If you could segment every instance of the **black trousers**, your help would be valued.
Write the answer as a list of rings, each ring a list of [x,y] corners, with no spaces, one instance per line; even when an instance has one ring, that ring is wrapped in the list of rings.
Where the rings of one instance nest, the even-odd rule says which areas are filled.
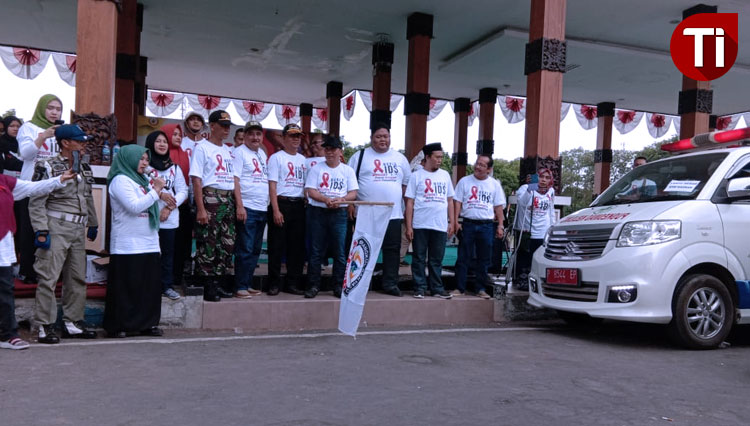
[[[15,215],[17,222],[17,229],[15,237],[16,250],[19,254],[19,274],[24,276],[28,280],[36,282],[36,273],[34,269],[35,255],[36,248],[34,245],[34,232],[31,223],[29,213],[29,198],[14,202]]]
[[[179,207],[179,224],[175,238],[175,245],[173,269],[174,271],[174,281],[175,285],[182,285],[183,281],[183,274],[185,262],[191,260],[193,237],[194,218],[188,200]]]
[[[269,288],[280,288],[281,267],[282,259],[285,255],[287,269],[286,280],[287,288],[302,289],[302,277],[305,258],[305,205],[303,201],[291,201],[280,199],[278,201],[279,208],[284,217],[284,224],[280,227],[275,224],[273,218],[273,209],[269,206],[268,212],[268,258]]]

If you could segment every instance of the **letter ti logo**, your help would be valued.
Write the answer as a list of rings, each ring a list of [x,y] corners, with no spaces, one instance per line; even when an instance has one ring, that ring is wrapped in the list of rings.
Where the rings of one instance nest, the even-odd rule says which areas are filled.
[[[670,44],[670,52],[675,65],[683,75],[691,79],[701,81],[708,81],[716,79],[726,74],[734,64],[738,53],[738,13],[702,13],[693,15],[683,20],[673,32]]]

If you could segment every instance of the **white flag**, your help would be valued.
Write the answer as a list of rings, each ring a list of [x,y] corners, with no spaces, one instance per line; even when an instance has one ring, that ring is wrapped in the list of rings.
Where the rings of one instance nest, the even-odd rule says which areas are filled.
[[[374,269],[382,244],[392,210],[392,206],[382,205],[359,205],[357,213],[357,220],[348,257],[343,284],[339,317],[339,330],[344,334],[355,336],[359,325]]]

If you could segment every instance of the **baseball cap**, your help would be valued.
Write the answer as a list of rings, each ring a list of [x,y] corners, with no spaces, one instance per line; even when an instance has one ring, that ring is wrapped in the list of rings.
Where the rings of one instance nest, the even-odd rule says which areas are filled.
[[[292,123],[286,125],[283,129],[283,135],[290,134],[301,134],[303,133],[299,125]]]
[[[77,125],[69,124],[67,125],[62,125],[55,129],[55,137],[57,141],[68,140],[73,140],[83,142],[89,140],[89,136]]]
[[[263,128],[260,122],[256,121],[250,121],[245,124],[244,129],[246,131],[253,129],[261,130],[262,132]]]
[[[212,112],[209,116],[209,123],[217,123],[221,125],[225,125],[227,126],[231,125],[231,120],[230,116],[226,111],[222,110],[217,110]]]
[[[325,138],[325,140],[321,146],[324,148],[337,148],[342,149],[343,145],[339,137],[331,135],[330,135]]]

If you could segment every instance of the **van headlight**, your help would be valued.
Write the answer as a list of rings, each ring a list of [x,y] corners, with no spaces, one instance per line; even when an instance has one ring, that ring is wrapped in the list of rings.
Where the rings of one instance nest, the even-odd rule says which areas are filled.
[[[645,221],[629,222],[624,225],[620,233],[616,246],[619,247],[629,247],[658,244],[676,240],[681,237],[681,221],[677,220],[657,220],[655,221]]]

